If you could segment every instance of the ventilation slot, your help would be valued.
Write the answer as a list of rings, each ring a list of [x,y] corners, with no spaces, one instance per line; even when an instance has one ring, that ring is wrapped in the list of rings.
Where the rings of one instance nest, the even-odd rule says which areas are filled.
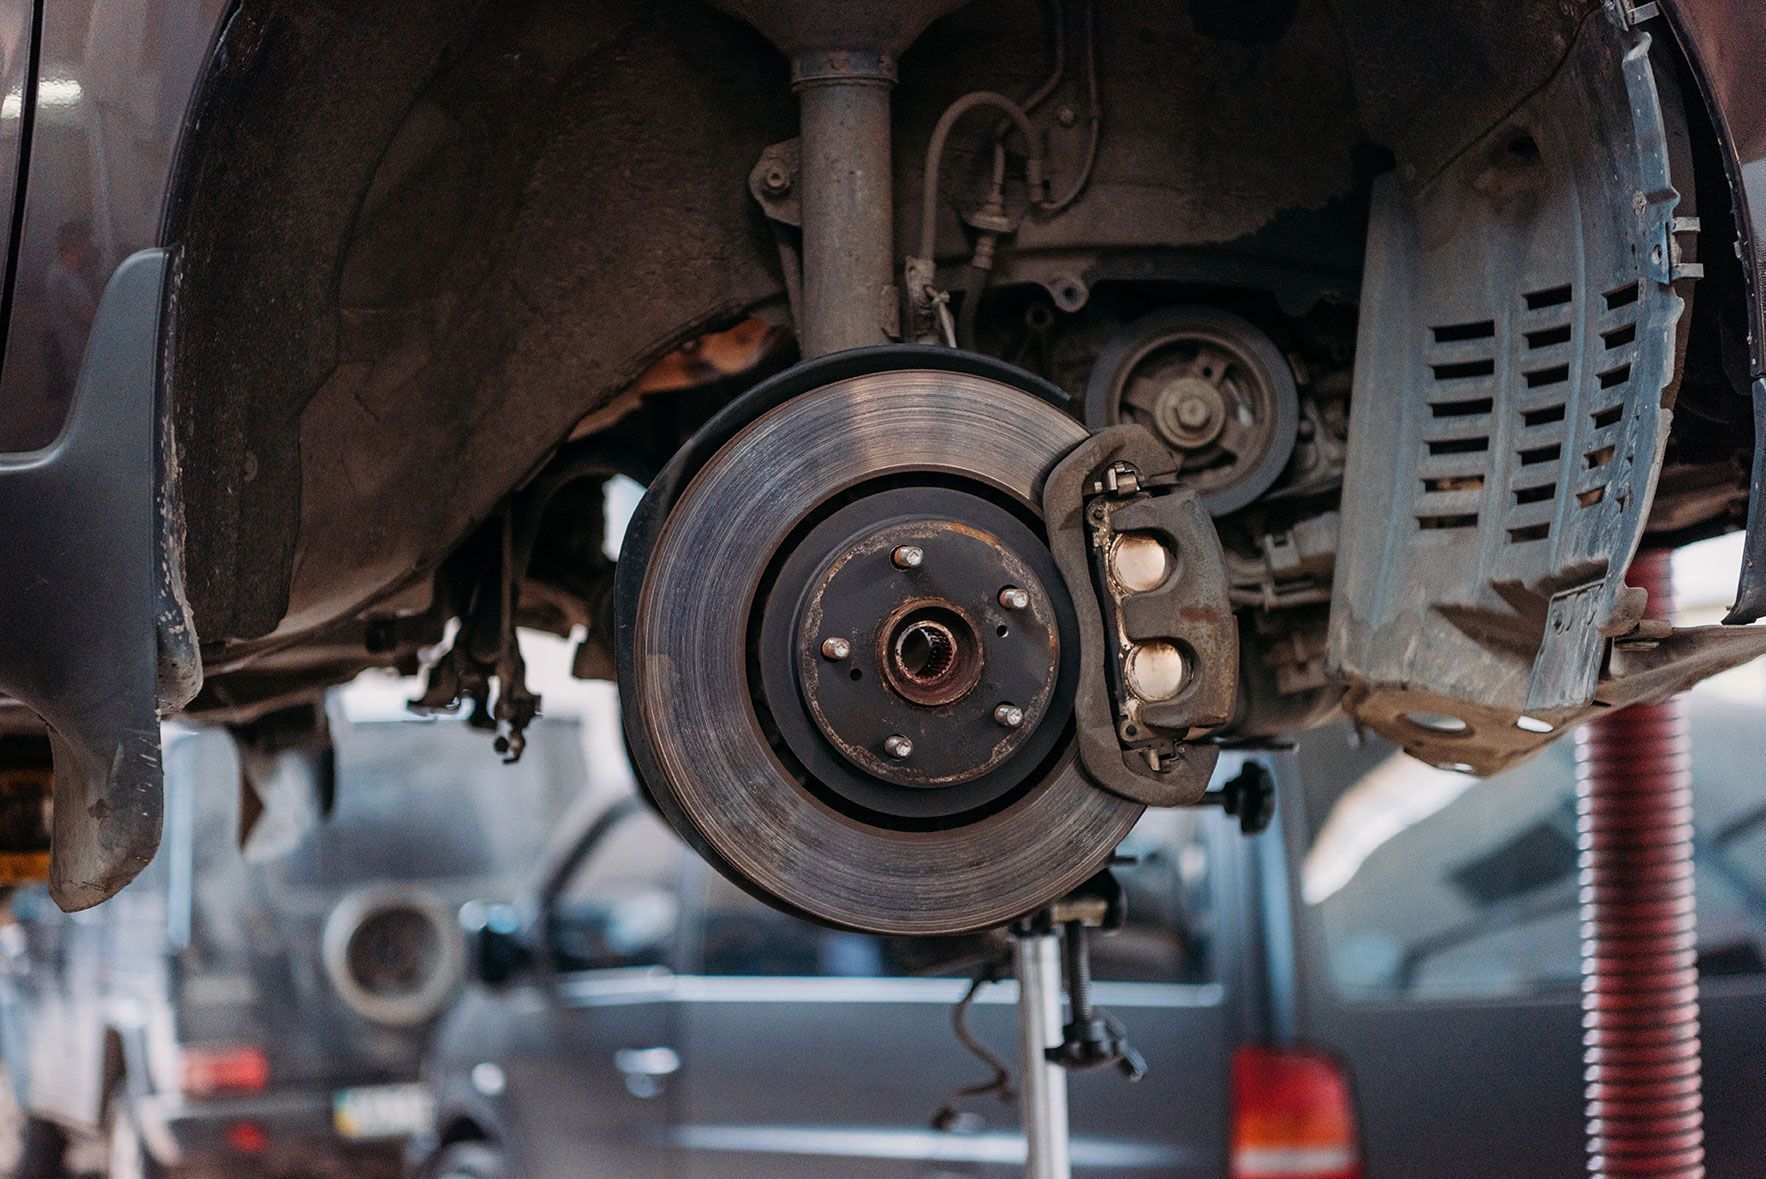
[[[1563,421],[1566,415],[1565,407],[1562,403],[1522,413],[1524,427],[1531,428]]]
[[[1611,350],[1623,347],[1634,342],[1636,338],[1636,324],[1627,324],[1601,334],[1605,349]]]
[[[1539,310],[1571,303],[1573,293],[1570,284],[1560,286],[1529,293],[1524,296],[1526,307],[1530,310]]]
[[[1437,326],[1432,329],[1433,340],[1437,343],[1444,344],[1489,339],[1495,338],[1495,324],[1493,320],[1484,320],[1475,322]]]
[[[1444,493],[1481,490],[1484,485],[1484,477],[1480,474],[1427,478],[1422,480],[1425,493]]]
[[[1592,507],[1604,500],[1606,485],[1601,485],[1577,494],[1577,500],[1580,506],[1584,508]]]
[[[1471,400],[1431,404],[1432,415],[1437,418],[1449,418],[1473,416],[1490,413],[1494,406],[1493,398],[1485,397]]]
[[[1479,516],[1475,513],[1463,513],[1447,515],[1421,515],[1417,516],[1419,527],[1424,530],[1446,530],[1476,528]]]
[[[1569,377],[1569,367],[1567,364],[1525,373],[1525,380],[1528,388],[1538,388],[1567,381]]]
[[[1599,374],[1599,384],[1602,389],[1610,389],[1623,384],[1629,380],[1631,375],[1631,368],[1630,364],[1624,364]]]
[[[1492,376],[1496,370],[1493,358],[1468,361],[1430,365],[1436,379],[1441,381],[1458,380]]]
[[[1526,466],[1557,461],[1561,456],[1561,447],[1555,444],[1522,450],[1517,453],[1522,466]]]
[[[1521,543],[1546,539],[1550,533],[1550,523],[1544,523],[1507,529],[1508,538],[1511,543]]]
[[[1568,324],[1524,333],[1527,345],[1531,349],[1540,349],[1567,343],[1572,339],[1572,327]]]
[[[1610,312],[1637,302],[1640,296],[1640,287],[1638,283],[1632,283],[1606,292],[1604,297],[1606,307]]]
[[[1518,506],[1550,500],[1555,496],[1557,486],[1555,482],[1531,487],[1516,488],[1514,494]]]
[[[1609,445],[1586,454],[1585,459],[1589,469],[1596,469],[1605,465],[1611,461],[1616,452],[1616,447]]]
[[[1452,439],[1427,442],[1428,452],[1431,456],[1442,456],[1484,452],[1488,450],[1488,439],[1484,437]]]
[[[1623,416],[1623,405],[1621,404],[1593,413],[1592,418],[1593,424],[1596,429],[1603,429],[1618,424]]]

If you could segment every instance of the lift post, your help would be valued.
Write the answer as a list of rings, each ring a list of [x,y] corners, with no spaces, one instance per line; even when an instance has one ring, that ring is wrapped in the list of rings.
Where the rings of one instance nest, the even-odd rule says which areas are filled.
[[[1047,910],[1012,927],[1013,959],[1018,985],[1018,1022],[1022,1079],[1018,1088],[1022,1124],[1027,1146],[1025,1175],[1030,1179],[1069,1179],[1071,1172],[1066,1072],[1050,1055],[1063,1042],[1061,951],[1060,936]]]
[[[1018,1018],[1022,1081],[1019,1087],[1021,1120],[1027,1144],[1026,1175],[1030,1179],[1068,1179],[1071,1172],[1066,1072],[1114,1066],[1130,1081],[1138,1081],[1146,1072],[1145,1062],[1130,1044],[1122,1026],[1093,1003],[1088,941],[1093,930],[1120,930],[1126,915],[1121,885],[1107,868],[1055,904],[1011,926],[1014,968],[1019,985]]]

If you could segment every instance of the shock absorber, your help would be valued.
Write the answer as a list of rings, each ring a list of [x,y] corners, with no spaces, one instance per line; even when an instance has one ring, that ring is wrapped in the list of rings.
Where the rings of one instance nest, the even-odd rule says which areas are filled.
[[[1682,698],[1635,706],[1588,723],[1578,734],[1578,801],[1584,942],[1583,993],[1586,1109],[1590,1173],[1599,1176],[1702,1176],[1704,1172],[1689,730]],[[1666,619],[1672,610],[1672,573],[1668,551],[1640,553],[1629,570],[1628,583],[1647,592],[1650,617]]]
[[[898,0],[892,3],[830,3],[825,0],[713,0],[719,7],[751,23],[791,60],[793,85],[800,99],[803,257],[801,347],[806,358],[851,348],[884,343],[900,332],[891,325],[898,311],[893,280],[893,183],[890,93],[896,78],[896,59],[932,21],[963,6],[969,0]]]

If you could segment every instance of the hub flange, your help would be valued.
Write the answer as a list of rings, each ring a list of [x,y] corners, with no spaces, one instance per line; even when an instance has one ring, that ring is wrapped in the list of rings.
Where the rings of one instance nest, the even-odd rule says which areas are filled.
[[[980,494],[946,487],[909,486],[868,494],[831,514],[797,543],[770,587],[762,617],[760,655],[765,705],[788,745],[821,786],[848,803],[883,816],[925,817],[960,815],[996,801],[1033,773],[1058,743],[1071,705],[1077,657],[1073,612],[1057,570],[1038,534],[1010,511]],[[848,656],[831,661],[823,651],[831,639],[847,644]],[[994,714],[1003,706],[1019,709],[1017,725],[1003,725]],[[884,747],[893,736],[905,737],[913,750],[905,756]],[[1023,605],[1013,610],[1000,602],[1007,589],[1023,594]],[[920,557],[905,569],[894,557],[903,548]]]

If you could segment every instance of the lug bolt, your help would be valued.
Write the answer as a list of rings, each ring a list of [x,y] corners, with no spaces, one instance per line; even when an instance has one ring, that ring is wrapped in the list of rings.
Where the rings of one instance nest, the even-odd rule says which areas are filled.
[[[903,545],[894,549],[891,559],[895,566],[902,569],[918,569],[924,561],[924,552],[920,547],[912,545]]]
[[[904,736],[897,734],[887,737],[883,743],[884,751],[892,758],[899,760],[908,758],[913,753],[913,744],[911,740]]]
[[[1002,703],[993,710],[993,716],[997,723],[1006,728],[1017,728],[1023,723],[1024,713],[1022,709],[1012,703]]]
[[[822,655],[829,660],[838,662],[847,659],[851,653],[851,643],[843,637],[830,637],[823,641],[820,648]]]
[[[1006,586],[999,592],[998,599],[1001,606],[1008,610],[1016,611],[1027,608],[1030,603],[1029,594],[1024,590],[1015,586]]]

